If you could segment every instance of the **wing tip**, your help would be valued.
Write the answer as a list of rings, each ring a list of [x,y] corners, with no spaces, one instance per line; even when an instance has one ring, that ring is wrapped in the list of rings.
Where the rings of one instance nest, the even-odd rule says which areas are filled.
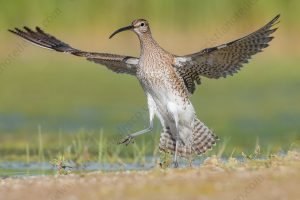
[[[32,32],[32,30],[26,26],[24,26],[23,29],[18,28],[16,27],[13,29],[8,29],[8,31],[12,33],[18,35],[23,34],[26,32],[24,31],[31,32]]]
[[[7,29],[7,31],[12,32],[10,33],[16,34],[16,31],[12,29]]]
[[[38,26],[35,27],[35,28],[37,32],[45,34],[45,32]]]
[[[276,21],[280,18],[281,14],[280,13],[278,14],[274,17],[273,21]]]
[[[28,27],[27,26],[23,26],[23,29],[27,31],[29,33],[33,33],[34,31]]]
[[[14,34],[20,36],[25,33],[24,32],[24,31],[16,27],[13,29],[8,29],[9,32]]]
[[[23,26],[23,29],[18,28],[16,27],[12,29],[8,29],[9,32],[19,35],[19,34],[26,33],[26,32],[29,33],[34,33],[34,30],[30,28],[27,26]],[[40,27],[36,26],[35,29],[36,31],[40,33],[44,33],[44,32]]]
[[[272,27],[273,26],[281,22],[279,20],[281,15],[281,14],[277,14],[269,23]]]

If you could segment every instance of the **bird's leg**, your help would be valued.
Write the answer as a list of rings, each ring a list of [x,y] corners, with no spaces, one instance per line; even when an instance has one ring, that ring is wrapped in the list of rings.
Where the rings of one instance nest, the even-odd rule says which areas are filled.
[[[149,132],[153,130],[153,122],[150,118],[150,123],[149,127],[145,129],[132,134],[130,134],[125,138],[119,142],[119,144],[123,144],[127,145],[134,142],[134,138],[139,135],[141,135],[145,133]]]
[[[153,97],[148,96],[148,101],[149,117],[150,121],[149,123],[149,127],[145,129],[132,134],[130,134],[125,138],[119,142],[119,144],[123,144],[127,145],[134,142],[134,139],[135,137],[151,131],[153,130],[153,123],[155,108],[155,104],[152,98]]]
[[[178,121],[178,115],[175,114],[174,117],[176,128],[176,139],[175,137],[176,141],[175,148],[174,163],[174,167],[177,168],[179,167],[178,158],[178,154],[177,156],[178,152],[179,140],[179,136]]]
[[[191,169],[193,166],[193,161],[192,156],[189,156],[188,159],[188,165]]]
[[[175,151],[174,160],[174,167],[177,168],[179,167],[178,158],[177,154],[178,150],[179,141],[177,138],[176,141]]]

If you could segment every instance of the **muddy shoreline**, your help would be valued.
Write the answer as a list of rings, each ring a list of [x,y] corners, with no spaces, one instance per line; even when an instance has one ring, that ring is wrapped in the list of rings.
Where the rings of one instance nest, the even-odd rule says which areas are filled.
[[[291,152],[285,157],[274,157],[267,161],[250,161],[246,163],[239,163],[233,159],[229,162],[224,164],[217,159],[213,157],[209,159],[200,167],[196,168],[174,169],[161,169],[158,167],[152,170],[146,171],[134,171],[112,172],[107,173],[101,172],[88,173],[77,175],[72,174],[68,175],[51,176],[47,176],[27,178],[7,178],[0,181],[0,200],[31,199],[29,200],[44,199],[54,200],[61,199],[92,199],[165,199],[218,199],[227,200],[253,199],[251,200],[262,199],[267,200],[282,199],[297,200],[300,195],[299,187],[300,183],[300,164],[299,153]]]

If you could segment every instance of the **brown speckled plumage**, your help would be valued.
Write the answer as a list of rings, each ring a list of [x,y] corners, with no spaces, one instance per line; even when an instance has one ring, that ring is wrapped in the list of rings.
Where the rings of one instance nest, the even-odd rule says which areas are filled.
[[[175,165],[177,162],[177,156],[182,156],[201,155],[211,148],[216,142],[217,136],[198,119],[191,103],[188,97],[196,90],[196,85],[201,83],[201,76],[217,79],[223,77],[236,73],[252,56],[268,46],[268,43],[274,38],[269,35],[275,32],[277,28],[271,28],[278,22],[279,14],[270,22],[258,30],[242,38],[216,47],[208,48],[196,53],[183,56],[176,56],[164,50],[158,44],[152,37],[149,25],[147,21],[142,19],[134,20],[131,25],[119,29],[113,33],[110,37],[111,38],[118,33],[127,30],[133,30],[137,35],[140,41],[141,49],[140,58],[103,53],[99,53],[87,52],[76,49],[61,41],[37,27],[34,31],[25,26],[23,30],[17,28],[9,31],[19,36],[28,41],[45,48],[68,53],[76,56],[85,57],[87,60],[104,65],[109,69],[118,73],[125,73],[136,76],[144,90],[148,100],[148,105],[150,116],[150,125],[147,129],[131,134],[120,143],[130,144],[135,136],[151,131],[153,127],[153,119],[155,115],[159,118],[164,130],[161,135],[159,147],[161,151],[175,153]]]
[[[181,57],[179,57],[179,64],[175,66],[181,76],[185,79],[187,87],[192,94],[195,89],[195,81],[198,85],[201,83],[200,78],[202,76],[209,78],[217,79],[221,77],[226,77],[233,74],[238,72],[242,66],[250,60],[253,55],[260,52],[265,48],[269,46],[269,42],[274,38],[270,35],[278,29],[272,27],[277,23],[280,16],[278,14],[274,19],[258,30],[246,36],[231,42],[214,47],[205,49],[199,52]],[[186,61],[181,63],[180,58],[184,58]]]

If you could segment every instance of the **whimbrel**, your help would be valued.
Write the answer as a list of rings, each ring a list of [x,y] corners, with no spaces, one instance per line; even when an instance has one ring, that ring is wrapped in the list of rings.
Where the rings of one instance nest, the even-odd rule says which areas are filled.
[[[118,33],[128,30],[132,30],[138,36],[140,43],[141,51],[140,58],[103,53],[95,53],[78,50],[48,34],[37,26],[35,31],[27,27],[22,30],[17,28],[9,31],[41,47],[78,56],[83,57],[90,61],[104,65],[109,69],[117,73],[126,73],[137,77],[147,97],[150,121],[149,127],[143,130],[129,135],[119,143],[130,144],[136,136],[149,132],[153,129],[153,120],[156,115],[158,117],[163,127],[160,139],[159,150],[174,154],[174,164],[178,167],[177,156],[187,157],[194,155],[201,155],[211,148],[216,142],[217,136],[197,118],[194,107],[188,97],[194,93],[197,84],[200,84],[201,76],[216,79],[236,73],[255,54],[262,51],[274,37],[270,36],[278,29],[273,27],[278,21],[280,15],[277,15],[274,19],[256,31],[246,36],[228,43],[211,48],[207,48],[196,53],[183,56],[178,56],[170,53],[162,48],[153,38],[150,29],[149,23],[143,19],[134,20],[130,25],[117,30],[109,37],[111,38]]]

